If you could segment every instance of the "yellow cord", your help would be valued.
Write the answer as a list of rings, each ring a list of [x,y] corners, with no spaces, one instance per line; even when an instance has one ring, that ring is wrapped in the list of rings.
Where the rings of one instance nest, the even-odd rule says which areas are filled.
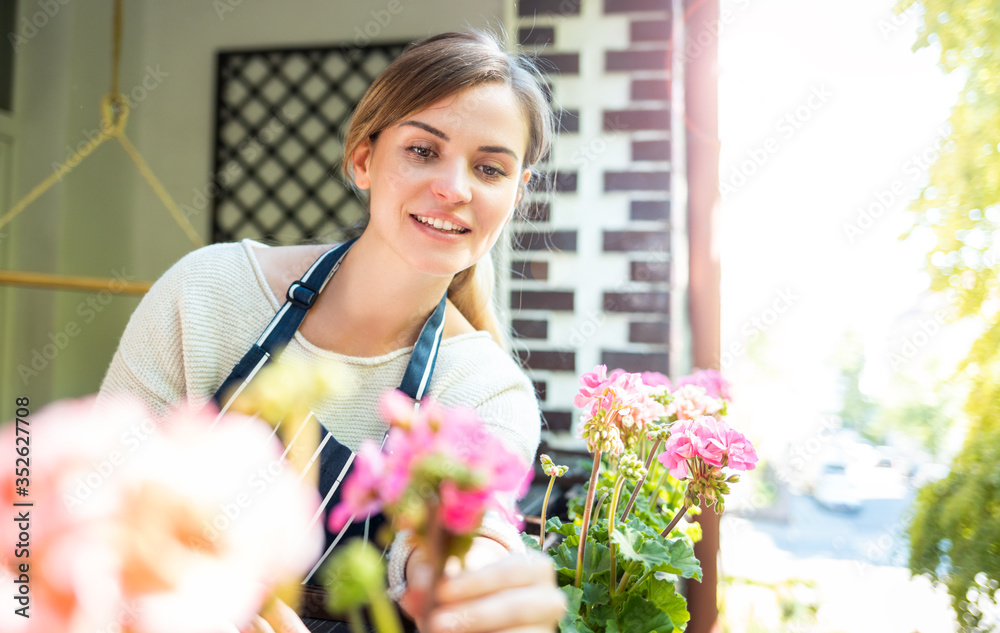
[[[121,51],[122,23],[122,0],[114,0],[111,87],[111,92],[103,97],[101,103],[101,124],[99,134],[88,142],[83,148],[76,151],[50,175],[20,199],[0,219],[0,229],[9,223],[25,209],[69,173],[103,143],[112,138],[116,138],[136,166],[139,172],[195,247],[202,247],[204,243],[147,163],[125,134],[125,125],[129,112],[126,100],[119,90],[119,70]],[[10,278],[2,277],[0,283],[11,283]]]

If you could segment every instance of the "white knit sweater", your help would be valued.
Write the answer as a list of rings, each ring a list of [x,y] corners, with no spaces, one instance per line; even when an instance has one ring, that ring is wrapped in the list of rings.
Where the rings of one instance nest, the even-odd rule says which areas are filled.
[[[246,239],[239,243],[220,243],[200,248],[184,256],[157,280],[132,315],[101,386],[96,405],[100,408],[126,395],[140,398],[158,413],[185,399],[197,405],[205,404],[264,329],[281,305],[268,285],[253,250],[268,246]],[[428,394],[446,406],[466,405],[476,408],[490,430],[510,450],[529,463],[533,461],[540,437],[540,414],[532,385],[516,363],[483,331],[443,339]],[[333,359],[340,362],[353,376],[354,389],[346,395],[334,395],[317,403],[312,410],[338,441],[356,451],[365,438],[380,440],[388,426],[376,413],[375,404],[381,392],[399,387],[412,347],[373,357],[349,357],[314,346],[297,332],[283,353],[281,361]],[[485,532],[515,549],[520,545],[497,533],[506,531],[491,520]],[[395,546],[390,565],[396,585],[401,577],[399,548]]]

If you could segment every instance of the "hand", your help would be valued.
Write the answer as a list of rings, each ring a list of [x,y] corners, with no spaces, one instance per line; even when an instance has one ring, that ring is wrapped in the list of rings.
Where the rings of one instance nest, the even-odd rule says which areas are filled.
[[[248,633],[309,633],[308,629],[292,608],[281,600],[276,598],[252,621]]]
[[[551,633],[566,610],[566,595],[557,587],[554,566],[549,558],[538,553],[511,554],[501,545],[489,539],[478,537],[466,558],[466,569],[462,570],[454,558],[445,569],[445,577],[435,589],[436,605],[425,622],[422,618],[423,606],[427,595],[431,572],[425,553],[418,548],[411,556],[407,566],[408,588],[400,603],[401,607],[416,618],[419,630],[425,633]]]

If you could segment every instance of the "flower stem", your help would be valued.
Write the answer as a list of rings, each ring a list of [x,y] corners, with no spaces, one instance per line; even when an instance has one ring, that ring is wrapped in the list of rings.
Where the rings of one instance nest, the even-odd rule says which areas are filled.
[[[624,523],[632,508],[637,498],[648,475],[649,469],[655,452],[661,442],[659,437],[653,444],[648,454],[644,466],[646,471],[637,483],[633,492],[629,499],[622,516],[622,522]]]
[[[443,575],[445,565],[447,558],[446,536],[439,520],[439,503],[429,501],[428,506],[427,539],[428,551],[432,568],[432,577],[428,597],[424,605],[423,620],[427,621],[431,613],[436,606],[435,594],[437,585]]]
[[[685,514],[687,510],[687,505],[684,505],[675,515],[665,529],[661,533],[662,537],[666,538],[672,530]]]
[[[369,597],[371,604],[370,609],[375,630],[381,633],[402,633],[402,627],[396,610],[385,592],[373,592]]]
[[[659,494],[659,492],[668,473],[667,469],[665,467],[664,472],[661,474],[648,501],[648,504],[650,508],[650,511],[654,510],[654,503]]]
[[[544,498],[541,513],[541,525],[539,543],[540,548],[544,551],[546,523],[546,516],[547,506],[556,476],[552,475]]]
[[[363,624],[359,607],[354,607],[348,610],[348,619],[351,633],[366,633]]]
[[[600,460],[602,452],[599,448],[594,454],[594,461],[586,498],[584,508],[584,515],[582,518],[582,528],[578,548],[577,563],[574,587],[579,588],[582,580],[583,562],[594,496],[597,483],[599,469],[601,464]]]
[[[625,571],[621,580],[616,589],[616,594],[622,593],[628,581],[631,577],[631,567]]]
[[[596,504],[592,517],[592,521],[596,521],[599,520],[601,511],[604,503],[607,498],[608,494],[606,490],[599,499]]]
[[[616,567],[616,550],[614,541],[612,540],[615,524],[615,518],[621,489],[625,481],[625,476],[620,474],[615,486],[609,511],[608,526],[608,536],[610,552],[610,564],[609,595],[613,598],[616,593],[617,572]]]

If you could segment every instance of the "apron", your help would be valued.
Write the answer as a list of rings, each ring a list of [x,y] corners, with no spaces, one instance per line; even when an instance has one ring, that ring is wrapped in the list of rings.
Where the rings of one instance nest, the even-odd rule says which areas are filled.
[[[301,278],[290,285],[286,294],[286,301],[251,348],[236,365],[212,398],[222,415],[262,367],[279,356],[286,344],[291,340],[308,311],[340,265],[356,238],[326,252],[317,259]],[[356,454],[336,439],[310,412],[309,416],[320,426],[320,441],[312,462],[319,465],[318,487],[322,502],[314,520],[322,520],[326,537],[324,553],[303,581],[303,596],[299,611],[311,631],[346,631],[347,627],[327,620],[334,618],[325,611],[325,592],[318,583],[317,572],[336,546],[347,539],[358,537],[368,540],[369,534],[380,527],[386,520],[382,514],[369,515],[362,524],[353,518],[336,535],[327,528],[330,512],[340,501],[340,485],[351,469]],[[418,402],[428,390],[443,332],[446,301],[446,294],[425,323],[412,352],[399,389]]]

